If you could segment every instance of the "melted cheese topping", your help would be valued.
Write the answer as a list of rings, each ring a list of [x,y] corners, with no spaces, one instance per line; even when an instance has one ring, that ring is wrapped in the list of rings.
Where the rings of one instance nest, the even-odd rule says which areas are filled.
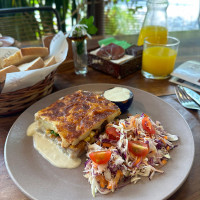
[[[117,105],[109,101],[103,97],[94,93],[87,91],[83,91],[79,90],[58,100],[49,106],[39,111],[35,115],[35,120],[40,121],[42,128],[53,130],[58,133],[61,138],[62,142],[62,147],[67,147],[70,145],[77,145],[80,141],[85,139],[89,134],[91,130],[95,130],[100,128],[104,121],[109,121],[113,120],[116,116],[120,115],[120,110]]]
[[[70,158],[68,154],[64,153],[58,145],[49,139],[45,137],[46,136],[42,134],[37,131],[38,124],[36,123],[38,122],[34,122],[28,127],[27,131],[27,135],[29,136],[33,136],[33,138],[34,148],[47,160],[53,165],[60,168],[74,168],[78,167],[81,163],[81,159],[79,158]]]

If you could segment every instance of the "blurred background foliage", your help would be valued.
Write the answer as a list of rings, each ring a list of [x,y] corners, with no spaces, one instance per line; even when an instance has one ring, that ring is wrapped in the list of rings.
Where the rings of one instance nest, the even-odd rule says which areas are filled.
[[[0,8],[4,8],[19,7],[32,7],[47,6],[51,6],[54,8],[56,8],[59,13],[61,21],[62,29],[64,31],[66,31],[66,26],[65,21],[67,14],[69,15],[70,10],[72,13],[72,6],[70,5],[76,0],[69,1],[71,0],[0,0]],[[52,17],[52,24],[53,22],[53,15]],[[76,9],[77,8],[73,8],[74,9]],[[42,16],[41,17],[42,19]]]
[[[51,6],[54,8],[56,8],[59,13],[61,21],[62,31],[66,32],[71,29],[71,26],[79,22],[80,19],[87,16],[88,17],[94,14],[93,11],[90,13],[88,13],[88,5],[99,3],[103,3],[104,8],[105,8],[103,12],[101,17],[97,15],[98,20],[103,20],[103,24],[104,33],[110,35],[114,35],[126,33],[130,34],[129,33],[132,28],[131,28],[135,23],[138,20],[134,18],[134,13],[141,7],[137,5],[137,0],[100,0],[102,1],[96,0],[0,0],[0,8],[23,7]],[[121,3],[126,6],[126,10],[117,5]],[[53,27],[53,15],[52,17],[52,24],[48,24]],[[98,13],[98,4],[95,9]],[[43,16],[40,15],[41,21]],[[94,7],[91,8],[94,9]],[[128,22],[128,27],[127,25]]]
[[[142,7],[137,5],[137,1],[133,0],[110,0],[105,7],[105,33],[107,35],[123,35],[124,33],[129,34],[133,34],[133,30],[138,30],[140,29],[139,22],[135,15],[138,9],[142,8]]]
[[[85,17],[94,16],[94,24],[98,29],[97,35],[127,35],[138,34],[141,28],[147,9],[146,4],[147,0],[0,0],[0,8],[23,7],[28,7],[51,6],[57,9],[61,19],[62,32],[68,32],[74,24],[78,23],[81,18]],[[169,31],[197,30],[200,29],[200,0],[168,0],[169,4],[167,11],[168,19],[168,27]],[[44,25],[44,18],[46,15],[50,15],[49,17],[51,22],[46,25],[51,29],[56,27],[56,22],[55,15],[49,14],[39,14],[36,12],[31,16],[33,21],[42,23],[43,25],[37,24],[39,28]],[[2,29],[5,30],[4,25],[4,21],[1,16],[1,11],[0,14],[0,28],[2,24]],[[36,34],[35,38],[42,38],[40,32],[34,29],[34,31]],[[25,32],[31,30],[27,24]],[[20,31],[18,35],[22,35]]]

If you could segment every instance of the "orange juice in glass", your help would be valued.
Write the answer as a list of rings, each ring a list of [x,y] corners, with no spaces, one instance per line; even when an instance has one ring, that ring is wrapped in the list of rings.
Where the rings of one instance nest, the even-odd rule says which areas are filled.
[[[168,78],[171,72],[173,71],[175,63],[178,50],[178,47],[180,42],[177,38],[171,37],[168,36],[165,44],[158,44],[150,41],[154,41],[149,37],[144,39],[144,45],[142,61],[142,73],[144,77],[154,79],[163,79]]]

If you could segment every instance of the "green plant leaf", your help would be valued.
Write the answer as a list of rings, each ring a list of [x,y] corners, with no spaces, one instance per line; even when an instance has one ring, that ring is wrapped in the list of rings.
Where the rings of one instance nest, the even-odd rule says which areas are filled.
[[[91,35],[96,33],[97,32],[97,28],[96,27],[93,23],[94,23],[94,18],[95,17],[91,16],[88,18],[82,18],[80,22],[78,23],[80,24],[84,24],[89,28],[86,28],[88,34],[92,34]]]

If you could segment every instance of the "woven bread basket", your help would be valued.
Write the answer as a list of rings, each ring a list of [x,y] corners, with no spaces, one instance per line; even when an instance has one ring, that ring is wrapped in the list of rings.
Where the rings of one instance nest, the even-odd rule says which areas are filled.
[[[12,92],[4,93],[0,94],[0,115],[8,115],[16,113],[24,110],[35,102],[42,98],[43,97],[51,93],[53,88],[54,78],[54,77],[56,70],[55,70],[49,74],[45,79],[39,82],[32,86],[25,88]]]

